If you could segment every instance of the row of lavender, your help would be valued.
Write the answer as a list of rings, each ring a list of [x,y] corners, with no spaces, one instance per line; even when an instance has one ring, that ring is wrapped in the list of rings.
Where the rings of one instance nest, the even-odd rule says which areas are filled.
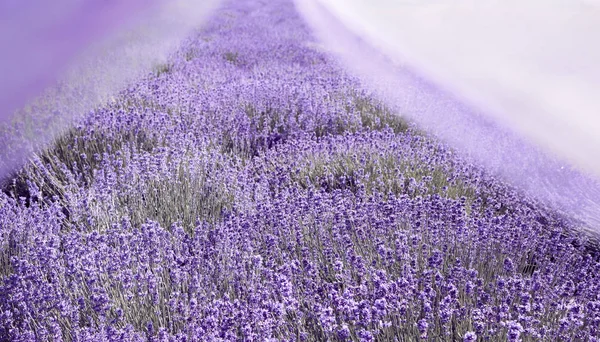
[[[6,188],[0,199],[0,340],[227,341],[305,340],[310,341],[516,340],[600,340],[600,263],[583,238],[570,234],[575,225],[509,188],[399,119],[374,101],[320,49],[296,13],[291,1],[247,1],[225,5],[207,27],[186,43],[169,64],[158,67],[155,74],[126,91],[107,107],[96,111],[31,162]]]

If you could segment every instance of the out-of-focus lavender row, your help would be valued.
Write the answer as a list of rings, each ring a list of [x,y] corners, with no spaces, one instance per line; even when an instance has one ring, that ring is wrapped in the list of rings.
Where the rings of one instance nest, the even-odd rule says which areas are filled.
[[[4,2],[0,3],[0,44],[3,52],[0,58],[0,162],[0,180],[27,160],[33,151],[43,147],[72,124],[97,106],[106,103],[120,91],[153,69],[161,66],[186,36],[202,23],[204,18],[217,4],[218,0],[182,0],[168,1],[154,0],[106,1],[89,0],[85,1],[58,0],[51,2],[44,1]]]
[[[600,270],[598,246],[577,233],[577,225],[494,178],[383,107],[318,46],[290,1],[229,1],[201,32],[188,40],[166,65],[120,94],[112,103],[91,113],[19,172],[0,196],[0,339],[20,341],[38,340],[111,341],[242,341],[507,340],[511,341],[600,339]]]
[[[105,36],[130,24],[157,5],[157,1],[140,1],[116,2],[59,0],[54,2],[34,1],[23,2],[13,1],[4,1],[0,6],[0,43],[3,48],[0,72],[3,76],[0,85],[0,118],[3,122],[12,115],[14,111],[39,94],[46,87],[53,83],[75,58],[79,54],[95,41],[100,40]]]

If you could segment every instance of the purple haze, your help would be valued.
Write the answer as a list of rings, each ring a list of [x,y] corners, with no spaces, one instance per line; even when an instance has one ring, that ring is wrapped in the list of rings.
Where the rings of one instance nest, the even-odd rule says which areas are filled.
[[[0,45],[3,51],[0,72],[2,76],[0,83],[0,120],[7,120],[16,109],[41,92],[46,86],[50,85],[75,57],[91,44],[108,33],[119,28],[156,4],[159,0],[97,1],[75,1],[71,0],[55,1],[41,1],[11,1],[0,4]]]
[[[336,54],[350,71],[360,76],[363,83],[397,112],[415,121],[422,127],[445,141],[462,153],[472,157],[474,162],[482,164],[490,171],[533,196],[585,222],[585,230],[596,230],[600,221],[600,187],[595,179],[572,167],[570,163],[546,152],[523,137],[515,126],[505,125],[506,121],[491,119],[485,109],[479,110],[464,99],[463,94],[440,86],[423,77],[420,69],[411,64],[392,61],[375,46],[382,47],[376,42],[367,42],[353,34],[337,17],[317,1],[296,1],[296,5],[323,43],[323,48]]]
[[[0,5],[0,46],[4,49],[0,66],[0,152],[0,180],[23,164],[34,151],[48,143],[76,120],[97,106],[114,100],[116,95],[134,81],[144,76],[154,69],[168,68],[167,58],[189,33],[201,24],[205,17],[217,4],[219,0],[176,0],[172,1],[152,0],[105,1],[92,0],[88,1],[63,0],[62,1],[4,2]]]

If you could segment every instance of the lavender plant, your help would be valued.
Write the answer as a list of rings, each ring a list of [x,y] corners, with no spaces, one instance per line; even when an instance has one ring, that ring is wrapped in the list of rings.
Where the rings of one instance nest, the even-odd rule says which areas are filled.
[[[316,44],[289,1],[247,1],[225,4],[208,26],[187,41],[169,64],[122,92],[113,102],[91,113],[6,183],[0,199],[0,339],[19,341],[281,341],[569,341],[600,340],[600,256],[587,236],[577,233],[578,224],[554,212],[490,175],[383,107]]]

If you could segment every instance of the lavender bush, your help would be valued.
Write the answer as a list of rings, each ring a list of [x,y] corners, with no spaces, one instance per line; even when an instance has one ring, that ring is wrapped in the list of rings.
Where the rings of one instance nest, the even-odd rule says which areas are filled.
[[[291,1],[248,1],[225,4],[209,25],[186,42],[168,64],[120,94],[112,103],[94,111],[4,184],[0,200],[0,339],[15,341],[418,341],[597,341],[600,337],[600,264],[594,241],[576,232],[579,226],[506,185],[387,110],[320,49],[296,13]]]

